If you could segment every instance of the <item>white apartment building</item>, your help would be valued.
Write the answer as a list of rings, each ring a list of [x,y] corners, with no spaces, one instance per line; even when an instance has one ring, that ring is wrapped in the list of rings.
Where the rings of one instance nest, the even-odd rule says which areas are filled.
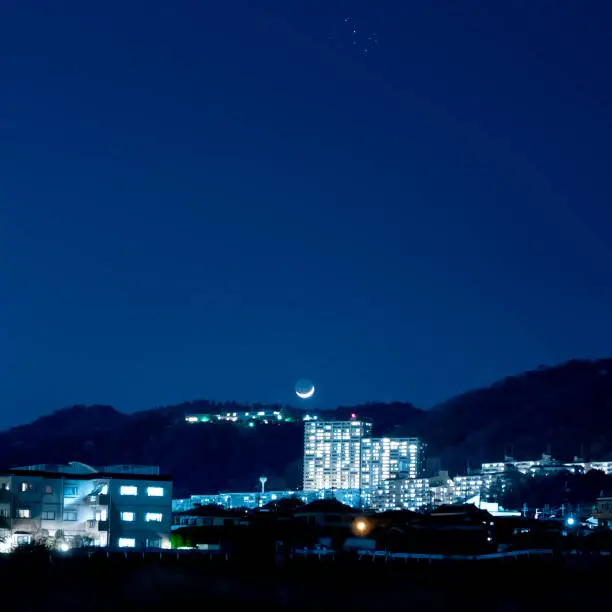
[[[66,465],[46,465],[28,466],[0,472],[0,550],[10,550],[13,546],[28,543],[39,538],[54,537],[66,548],[85,545],[116,548],[169,548],[172,517],[172,481],[170,477],[159,475],[159,468],[144,466],[107,466],[102,471],[76,461]]]
[[[425,464],[425,444],[418,438],[365,438],[362,442],[362,487],[375,489],[379,488],[383,481],[395,478],[400,474],[408,478],[416,478],[423,475]]]
[[[469,475],[458,475],[453,478],[455,500],[458,502],[464,502],[469,499],[478,496],[484,497],[495,475],[475,474]]]
[[[371,494],[371,507],[377,511],[398,510],[408,510],[415,511],[423,508],[446,504],[455,503],[453,482],[446,471],[441,471],[438,475],[428,478],[411,478],[402,476],[384,481],[380,487]]]
[[[303,485],[304,491],[332,491],[337,489],[348,490],[346,489],[358,490],[362,489],[362,447],[363,439],[371,437],[372,423],[354,418],[347,421],[323,421],[319,420],[305,421],[304,446],[304,478]]]
[[[423,475],[425,468],[425,444],[418,438],[363,438],[362,443],[362,484],[363,500],[366,506],[376,507],[375,498],[378,498],[385,482],[399,477],[411,479],[417,478]]]

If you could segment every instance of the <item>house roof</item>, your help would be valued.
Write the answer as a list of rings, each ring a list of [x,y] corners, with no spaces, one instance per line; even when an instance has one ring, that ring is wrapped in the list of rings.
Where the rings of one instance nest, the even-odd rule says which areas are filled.
[[[390,519],[394,521],[398,521],[411,520],[415,518],[422,518],[422,514],[408,510],[387,510],[387,511],[376,513],[375,518]]]
[[[335,499],[330,499],[316,500],[300,508],[296,509],[294,513],[296,515],[309,514],[314,514],[318,513],[323,514],[327,514],[331,513],[338,514],[357,514],[356,510],[347,505],[343,504],[334,498]]]
[[[52,472],[33,470],[7,469],[0,469],[0,475],[21,477],[25,478],[30,477],[43,477],[49,479],[80,480],[95,480],[107,478],[119,480],[132,481],[173,481],[172,476],[168,475],[138,474],[98,472],[88,473],[72,473]]]
[[[454,505],[442,505],[434,509],[429,515],[433,517],[442,516],[480,516],[489,515],[489,512],[483,509],[478,508],[473,504],[458,504]]]
[[[192,509],[173,513],[174,516],[199,517],[221,517],[225,518],[240,517],[246,517],[246,513],[236,510],[227,510],[221,506],[215,505],[203,505],[205,506],[196,507]]]

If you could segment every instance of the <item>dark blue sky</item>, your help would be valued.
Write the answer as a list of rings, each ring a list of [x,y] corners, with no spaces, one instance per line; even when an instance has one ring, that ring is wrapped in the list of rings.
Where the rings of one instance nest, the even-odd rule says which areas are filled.
[[[610,356],[612,297],[611,273],[612,11],[609,2],[378,0],[374,1],[284,0],[18,1],[0,6],[0,426],[15,424],[70,403],[109,403],[126,411],[198,398],[293,402],[293,383],[304,375],[319,385],[318,405],[399,399],[427,407],[454,394],[528,368],[573,358]]]

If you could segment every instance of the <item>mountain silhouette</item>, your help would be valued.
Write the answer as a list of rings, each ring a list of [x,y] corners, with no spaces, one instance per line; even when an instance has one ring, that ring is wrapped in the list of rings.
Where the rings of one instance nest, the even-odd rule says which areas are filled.
[[[267,489],[296,488],[300,487],[303,450],[303,427],[299,411],[287,408],[296,420],[291,423],[276,423],[249,428],[231,423],[185,423],[185,413],[219,413],[281,408],[259,404],[242,405],[235,402],[220,403],[202,400],[128,414],[121,413],[109,406],[73,406],[0,433],[0,465],[7,467],[26,464],[59,463],[76,460],[95,465],[131,463],[160,465],[164,473],[173,473],[175,481],[175,496],[221,491],[255,491],[261,475],[268,476]],[[543,367],[498,381],[489,387],[467,392],[424,412],[409,403],[370,403],[339,408],[322,413],[329,418],[350,418],[351,413],[374,420],[374,434],[381,436],[421,436],[428,445],[428,455],[439,459],[438,464],[452,473],[464,473],[468,465],[475,469],[484,461],[501,461],[509,452],[517,459],[537,458],[548,448],[556,458],[568,460],[581,453],[586,459],[612,459],[612,359],[594,361],[572,361],[556,367]]]

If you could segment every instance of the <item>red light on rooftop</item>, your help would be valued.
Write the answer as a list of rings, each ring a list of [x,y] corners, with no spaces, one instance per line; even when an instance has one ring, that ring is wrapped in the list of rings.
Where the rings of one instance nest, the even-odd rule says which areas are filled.
[[[355,419],[356,418],[356,414],[355,413],[351,413],[351,419]]]

